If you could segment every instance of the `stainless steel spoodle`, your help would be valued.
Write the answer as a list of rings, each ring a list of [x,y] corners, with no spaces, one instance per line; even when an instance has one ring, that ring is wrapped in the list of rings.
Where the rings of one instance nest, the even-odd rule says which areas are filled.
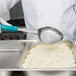
[[[23,28],[19,28],[16,26],[9,26],[1,24],[0,27],[1,25],[1,31],[8,31],[12,32],[21,31],[28,33],[34,34],[38,35],[40,41],[41,41],[48,44],[55,43],[61,41],[63,38],[63,34],[59,31],[56,29],[52,27],[44,27],[39,29],[35,29]]]

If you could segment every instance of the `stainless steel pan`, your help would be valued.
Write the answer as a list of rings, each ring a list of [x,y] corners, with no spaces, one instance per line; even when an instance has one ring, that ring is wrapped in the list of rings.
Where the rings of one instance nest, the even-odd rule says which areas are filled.
[[[25,68],[25,69],[22,68],[22,64],[23,64],[25,59],[26,59],[27,54],[28,55],[29,50],[39,44],[41,44],[41,42],[39,41],[34,40],[36,41],[29,41],[25,47],[25,49],[24,49],[21,57],[20,58],[18,63],[17,64],[18,68],[22,69],[23,70],[33,70],[37,71],[35,70],[39,71],[37,70],[43,71],[56,70],[67,70],[68,69],[69,70],[74,69],[72,70],[76,69],[75,67],[73,68],[69,68],[63,69],[65,68],[60,69],[56,68],[57,69],[29,69]],[[64,40],[60,42],[60,44],[63,43],[67,43],[65,44],[71,48],[69,49],[72,49],[73,54],[76,60],[76,49],[73,41],[68,40]]]
[[[3,45],[5,47],[0,46],[0,69],[9,69],[10,71],[10,69],[25,70],[26,71],[30,70],[34,71],[32,70],[37,71],[43,71],[58,70],[64,70],[64,69],[25,69],[27,68],[24,69],[21,67],[24,61],[24,60],[26,57],[28,53],[30,48],[34,47],[39,44],[41,44],[41,42],[40,41],[32,40],[22,40],[16,41],[18,40],[12,41],[7,41],[9,40],[5,41],[0,41],[0,45]],[[76,49],[73,41],[65,40],[61,41],[63,42],[59,42],[61,43],[65,42],[69,47],[73,49],[73,53],[76,60]],[[68,69],[69,70],[72,70],[70,69],[75,70],[76,70],[76,67],[73,68]],[[9,46],[6,46],[9,42],[10,45],[11,46],[7,45]],[[13,45],[18,45],[14,47],[13,46]],[[65,69],[66,71],[67,69]]]

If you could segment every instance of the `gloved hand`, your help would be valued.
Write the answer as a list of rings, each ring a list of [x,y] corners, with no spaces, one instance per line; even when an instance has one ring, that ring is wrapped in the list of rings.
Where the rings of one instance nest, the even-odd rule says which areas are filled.
[[[4,19],[0,18],[0,24],[8,25],[9,26],[13,26],[11,24],[7,23]]]
[[[11,24],[7,23],[4,19],[0,18],[0,24],[8,25],[9,26],[13,26]],[[0,28],[0,34],[1,32],[1,26]]]

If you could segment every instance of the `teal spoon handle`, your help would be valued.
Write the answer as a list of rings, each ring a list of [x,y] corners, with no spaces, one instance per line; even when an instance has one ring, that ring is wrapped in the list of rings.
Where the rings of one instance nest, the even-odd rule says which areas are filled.
[[[1,31],[6,31],[15,32],[19,29],[18,28],[17,26],[10,26],[1,24]]]

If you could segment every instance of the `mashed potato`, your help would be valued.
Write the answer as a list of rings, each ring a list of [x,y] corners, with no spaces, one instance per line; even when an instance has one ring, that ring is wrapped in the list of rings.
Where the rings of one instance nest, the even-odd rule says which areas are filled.
[[[38,45],[30,50],[29,53],[26,58],[22,66],[24,67],[22,68],[63,68],[74,67],[75,65],[75,60],[71,50],[68,46],[67,47],[65,43],[63,43],[61,44],[48,45],[42,44]]]

